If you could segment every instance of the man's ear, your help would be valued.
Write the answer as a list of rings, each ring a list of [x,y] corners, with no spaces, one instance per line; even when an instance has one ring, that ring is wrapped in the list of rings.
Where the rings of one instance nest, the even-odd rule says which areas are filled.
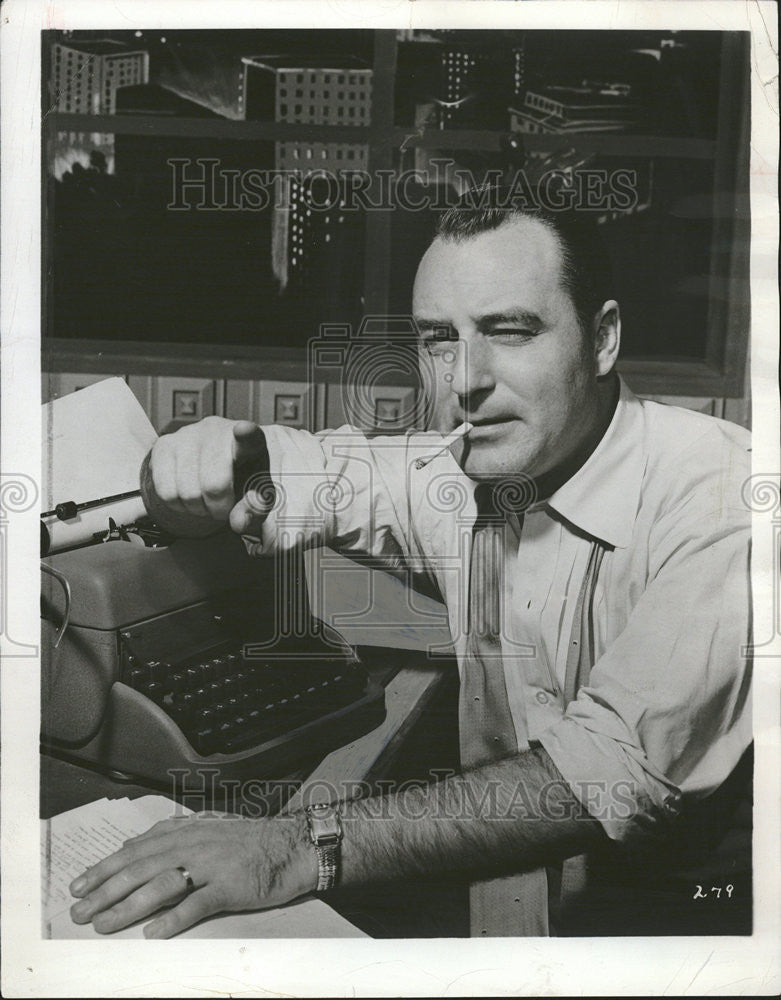
[[[621,326],[620,311],[618,303],[614,300],[607,300],[594,317],[594,347],[597,375],[603,377],[609,374],[614,368],[618,355],[620,346]]]

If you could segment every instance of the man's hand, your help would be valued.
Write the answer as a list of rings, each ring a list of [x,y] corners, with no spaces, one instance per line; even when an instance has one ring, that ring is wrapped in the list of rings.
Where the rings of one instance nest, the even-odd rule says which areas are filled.
[[[203,534],[227,523],[236,533],[251,532],[271,504],[271,496],[268,491],[268,455],[264,434],[257,425],[249,421],[236,421],[210,416],[175,433],[161,436],[152,448],[147,468],[142,474],[142,490],[147,508],[152,517],[175,534]]]
[[[70,885],[71,894],[81,898],[70,909],[75,923],[91,922],[98,933],[111,933],[152,915],[163,907],[174,906],[143,928],[146,938],[169,938],[207,917],[220,912],[276,907],[314,890],[317,880],[317,864],[302,814],[286,818],[250,820],[227,815],[203,814],[156,823],[149,831],[126,842],[120,850],[86,871]],[[189,872],[195,887],[189,892],[179,866]]]

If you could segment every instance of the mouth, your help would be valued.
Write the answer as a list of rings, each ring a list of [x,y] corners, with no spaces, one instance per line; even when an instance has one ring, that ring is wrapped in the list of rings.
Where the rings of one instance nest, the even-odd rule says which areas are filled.
[[[508,424],[518,419],[514,417],[495,417],[487,419],[480,419],[472,418],[471,422],[475,430]]]
[[[469,435],[467,440],[472,441],[476,443],[483,439],[501,435],[507,429],[508,425],[517,422],[517,418],[511,417],[496,417],[488,419],[472,419],[473,428]]]
[[[509,416],[497,416],[495,417],[485,418],[479,419],[474,417],[469,421],[475,426],[481,426],[509,422],[517,418]]]

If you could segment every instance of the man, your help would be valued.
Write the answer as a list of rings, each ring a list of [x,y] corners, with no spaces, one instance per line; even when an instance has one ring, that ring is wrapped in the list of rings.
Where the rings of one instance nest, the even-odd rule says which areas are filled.
[[[726,783],[751,741],[748,688],[748,518],[739,491],[748,474],[746,432],[714,418],[638,400],[614,373],[620,338],[620,314],[590,224],[561,214],[459,207],[446,212],[417,272],[412,306],[437,392],[446,391],[439,417],[449,429],[467,420],[475,426],[463,441],[420,468],[416,460],[435,452],[441,436],[431,432],[369,441],[356,432],[304,432],[211,418],[156,442],[147,472],[151,514],[192,531],[228,523],[258,555],[292,544],[283,528],[289,514],[310,542],[406,562],[435,580],[446,602],[461,672],[460,719],[462,774],[390,797],[379,819],[371,800],[340,803],[341,858],[326,858],[312,845],[315,817],[223,822],[174,821],[156,826],[74,882],[74,918],[106,933],[176,903],[145,928],[148,937],[168,937],[219,910],[275,906],[333,882],[332,860],[342,887],[448,872],[470,881],[473,935],[558,933],[583,901],[602,899],[599,872],[647,856],[648,845],[675,843],[688,814]],[[269,467],[277,499],[250,494],[234,503],[234,472],[254,463]],[[342,486],[351,502],[325,506],[311,476]]]

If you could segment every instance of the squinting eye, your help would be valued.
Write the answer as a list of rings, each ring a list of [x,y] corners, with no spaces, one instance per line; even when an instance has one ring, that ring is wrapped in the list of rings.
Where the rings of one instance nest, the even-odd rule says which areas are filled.
[[[508,343],[526,342],[534,338],[535,335],[533,331],[526,329],[508,329],[502,328],[492,330],[489,335],[491,339],[501,339]]]

